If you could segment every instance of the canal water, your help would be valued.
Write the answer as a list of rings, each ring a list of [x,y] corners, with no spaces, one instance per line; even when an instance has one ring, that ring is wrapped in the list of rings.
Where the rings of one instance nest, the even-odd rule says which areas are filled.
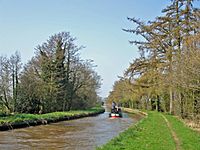
[[[137,122],[138,118],[130,117],[125,113],[123,113],[123,118],[119,118],[113,119],[109,118],[109,111],[94,117],[88,117],[75,120],[65,121],[51,124],[26,128],[11,130],[13,131],[8,131],[0,132],[0,149],[5,150],[23,150],[21,149],[27,150],[32,149],[36,150],[41,149],[56,150],[60,149],[61,150],[92,150],[101,145],[104,144],[117,135],[121,132],[128,128],[131,124]]]

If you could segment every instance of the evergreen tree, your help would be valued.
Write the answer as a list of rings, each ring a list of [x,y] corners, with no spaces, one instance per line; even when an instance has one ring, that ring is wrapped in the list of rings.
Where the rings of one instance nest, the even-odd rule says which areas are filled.
[[[56,56],[55,61],[55,74],[56,90],[56,100],[60,108],[58,108],[58,110],[62,110],[64,111],[66,107],[66,103],[67,97],[66,98],[67,93],[67,89],[66,87],[68,86],[66,80],[66,69],[64,65],[65,57],[65,48],[66,48],[63,44],[61,40],[62,39],[58,39],[57,44],[55,55]],[[63,107],[60,107],[61,106]]]

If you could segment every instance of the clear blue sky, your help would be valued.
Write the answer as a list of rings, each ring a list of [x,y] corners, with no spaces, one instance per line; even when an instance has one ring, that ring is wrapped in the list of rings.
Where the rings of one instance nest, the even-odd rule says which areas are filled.
[[[93,59],[97,66],[96,70],[103,80],[103,84],[99,95],[103,97],[107,96],[112,87],[113,83],[118,79],[117,76],[122,74],[132,60],[139,55],[136,47],[129,44],[128,40],[135,38],[131,35],[122,31],[122,28],[129,28],[133,25],[125,18],[130,17],[140,18],[143,20],[150,20],[161,14],[161,10],[168,4],[170,0],[0,0],[0,55],[5,55],[9,56],[17,50],[20,51],[23,62],[26,63],[34,54],[34,49],[37,45],[46,41],[48,37],[56,33],[64,31],[69,31],[71,35],[77,37],[77,44],[86,46],[86,48],[82,50],[81,55],[83,59]]]

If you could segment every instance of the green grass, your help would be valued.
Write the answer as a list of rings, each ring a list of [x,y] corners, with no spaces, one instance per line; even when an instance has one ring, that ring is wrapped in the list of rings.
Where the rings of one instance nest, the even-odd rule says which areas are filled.
[[[148,112],[148,117],[147,117],[142,120],[137,124],[132,126],[122,133],[117,137],[113,139],[106,144],[101,147],[97,148],[99,150],[123,150],[121,149],[130,150],[174,150],[176,149],[176,145],[174,140],[171,134],[171,132],[161,113],[155,112]],[[165,115],[170,124],[172,129],[176,134],[179,140],[180,144],[180,150],[200,150],[200,133],[193,130],[184,125],[185,124],[175,117],[171,115]]]
[[[0,117],[0,125],[3,124],[18,122],[33,120],[44,119],[53,119],[60,118],[68,116],[73,116],[83,114],[88,114],[98,112],[102,110],[102,108],[100,107],[96,107],[89,109],[85,110],[81,110],[65,112],[56,112],[44,114],[39,115],[35,114],[21,114],[11,115],[4,117]]]
[[[167,119],[168,119],[171,124],[173,130],[176,132],[177,136],[178,137],[181,144],[182,149],[185,150],[200,150],[200,134],[198,132],[194,131],[183,124],[183,122],[182,122],[173,116],[169,115],[165,115]]]
[[[122,133],[117,137],[113,139],[105,145],[102,147],[96,149],[103,150],[119,150],[123,149],[130,150],[175,150],[176,148],[175,143],[172,137],[170,130],[167,126],[166,122],[160,114],[156,112],[149,112],[147,117],[142,120],[136,125],[134,125],[129,128],[124,132]]]

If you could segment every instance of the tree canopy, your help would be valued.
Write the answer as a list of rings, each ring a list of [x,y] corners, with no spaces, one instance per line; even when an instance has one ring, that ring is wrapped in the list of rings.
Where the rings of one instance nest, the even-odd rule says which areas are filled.
[[[18,52],[9,59],[2,56],[0,58],[0,68],[1,74],[0,81],[1,85],[0,89],[1,105],[6,110],[12,112],[35,113],[44,113],[58,111],[68,111],[72,109],[84,109],[96,105],[99,99],[98,90],[100,88],[101,82],[100,76],[94,71],[93,60],[82,60],[79,51],[84,47],[80,46],[77,46],[75,42],[76,38],[72,37],[69,32],[62,32],[52,36],[44,43],[36,47],[35,56],[33,56],[31,60],[21,68],[21,58]]]

